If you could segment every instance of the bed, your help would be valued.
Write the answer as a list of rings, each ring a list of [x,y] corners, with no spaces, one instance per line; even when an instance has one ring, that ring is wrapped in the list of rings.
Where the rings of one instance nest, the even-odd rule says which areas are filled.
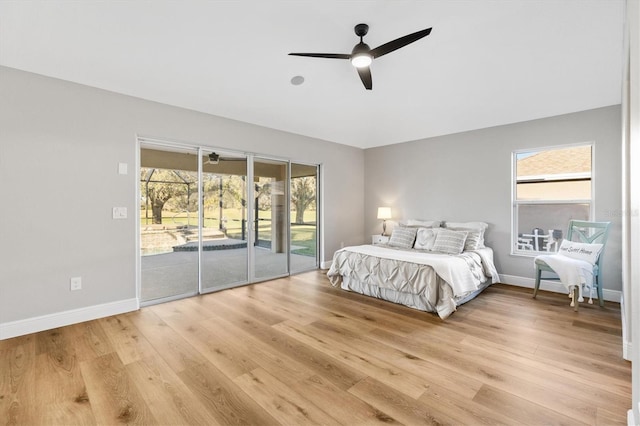
[[[457,307],[475,297],[489,285],[500,281],[493,260],[493,249],[484,245],[484,235],[487,225],[482,222],[462,223],[448,223],[443,226],[402,226],[394,228],[388,244],[365,245],[346,247],[336,252],[327,275],[332,285],[347,290],[401,304],[419,310],[436,313],[440,318],[445,319],[456,311]]]

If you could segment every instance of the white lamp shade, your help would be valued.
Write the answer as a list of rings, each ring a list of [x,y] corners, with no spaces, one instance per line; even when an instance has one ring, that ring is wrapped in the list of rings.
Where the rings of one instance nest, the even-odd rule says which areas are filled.
[[[385,220],[387,219],[391,219],[391,208],[389,207],[378,207],[377,219],[381,219]]]

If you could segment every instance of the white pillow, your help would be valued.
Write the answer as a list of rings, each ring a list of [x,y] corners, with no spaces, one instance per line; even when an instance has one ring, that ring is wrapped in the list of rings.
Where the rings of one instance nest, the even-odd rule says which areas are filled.
[[[440,229],[437,234],[433,249],[433,251],[441,252],[449,254],[459,254],[463,251],[468,232],[462,231],[456,231],[444,229]]]
[[[407,219],[403,224],[404,226],[411,227],[435,228],[436,228],[440,227],[441,221],[426,221],[411,219]]]
[[[488,228],[488,224],[484,222],[450,222],[446,221],[444,225],[445,228],[458,228],[475,229],[480,231],[484,231]]]
[[[442,228],[418,228],[416,238],[414,245],[414,249],[427,250],[433,250],[437,234]]]
[[[595,264],[603,248],[603,244],[591,243],[593,244],[576,242],[565,240],[563,240],[559,248],[558,253],[560,255],[580,260],[586,261],[592,264]]]
[[[388,245],[393,247],[404,248],[412,248],[415,240],[417,228],[405,227],[398,227],[393,229]]]

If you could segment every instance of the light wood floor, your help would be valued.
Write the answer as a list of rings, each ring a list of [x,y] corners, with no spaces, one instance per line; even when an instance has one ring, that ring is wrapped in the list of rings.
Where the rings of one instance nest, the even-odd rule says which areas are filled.
[[[578,313],[571,310],[567,296],[542,292],[534,301],[530,290],[494,284],[443,322],[437,316],[332,288],[321,270],[287,278],[145,308],[139,311],[16,338],[0,342],[0,423],[28,425],[113,424],[125,423],[178,425],[187,424],[288,424],[490,424],[576,424],[603,425],[626,424],[626,412],[631,406],[630,364],[621,359],[620,305],[607,302],[606,308],[582,304]]]

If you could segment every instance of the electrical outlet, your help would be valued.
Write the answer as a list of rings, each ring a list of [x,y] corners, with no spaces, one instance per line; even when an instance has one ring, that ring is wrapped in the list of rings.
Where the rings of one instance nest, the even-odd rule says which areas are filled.
[[[81,277],[72,277],[70,280],[70,290],[72,291],[81,290],[82,288],[82,281]]]

